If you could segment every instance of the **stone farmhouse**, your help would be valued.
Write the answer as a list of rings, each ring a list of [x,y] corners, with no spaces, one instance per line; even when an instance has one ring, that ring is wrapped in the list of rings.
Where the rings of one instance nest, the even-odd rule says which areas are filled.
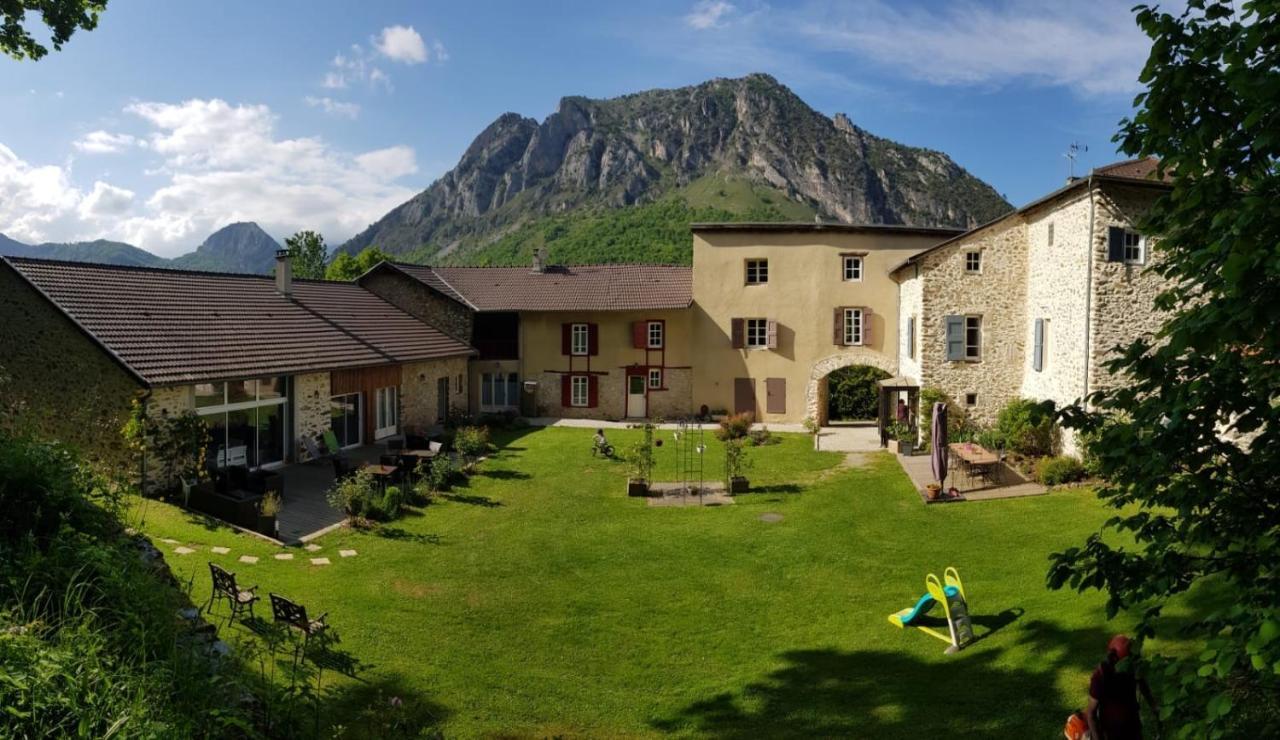
[[[268,467],[300,458],[302,437],[329,428],[348,446],[438,425],[454,413],[515,413],[530,417],[677,418],[704,412],[750,412],[766,423],[825,421],[828,375],[837,368],[868,364],[899,377],[895,384],[939,388],[978,420],[990,422],[1009,399],[1023,397],[1067,403],[1114,382],[1104,365],[1115,347],[1160,324],[1152,303],[1161,279],[1146,269],[1152,245],[1134,226],[1168,184],[1151,179],[1155,163],[1139,159],[1101,168],[1020,209],[972,231],[897,226],[812,223],[694,224],[692,266],[644,265],[559,266],[537,257],[531,267],[435,267],[383,262],[352,283],[292,280],[287,255],[279,256],[275,278],[8,258],[0,263],[0,395],[38,430],[108,459],[122,455],[119,430],[136,399],[153,415],[193,409],[210,423],[215,464]]]

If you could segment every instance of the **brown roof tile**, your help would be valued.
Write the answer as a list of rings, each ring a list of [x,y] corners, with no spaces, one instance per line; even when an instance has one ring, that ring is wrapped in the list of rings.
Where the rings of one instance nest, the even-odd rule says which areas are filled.
[[[157,385],[318,371],[424,360],[470,353],[470,347],[423,323],[353,283],[295,280],[290,299],[279,294],[271,277],[116,266],[7,257],[13,267],[149,384]]]
[[[613,311],[687,308],[692,302],[692,269],[686,266],[660,265],[614,265],[550,266],[543,272],[536,272],[527,267],[432,267],[397,263],[398,269],[477,311]]]
[[[1131,179],[1172,182],[1172,173],[1165,172],[1162,179],[1156,178],[1154,174],[1159,163],[1159,159],[1152,157],[1133,159],[1108,164],[1094,169],[1093,173],[1099,175]]]

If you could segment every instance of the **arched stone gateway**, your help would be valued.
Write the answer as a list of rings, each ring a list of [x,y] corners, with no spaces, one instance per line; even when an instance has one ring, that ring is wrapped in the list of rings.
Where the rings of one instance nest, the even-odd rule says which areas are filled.
[[[897,374],[897,365],[896,358],[891,358],[881,353],[863,349],[855,349],[825,357],[813,364],[806,390],[806,418],[813,418],[823,425],[827,424],[827,389],[826,378],[833,370],[858,365],[866,365],[878,368],[892,375]]]

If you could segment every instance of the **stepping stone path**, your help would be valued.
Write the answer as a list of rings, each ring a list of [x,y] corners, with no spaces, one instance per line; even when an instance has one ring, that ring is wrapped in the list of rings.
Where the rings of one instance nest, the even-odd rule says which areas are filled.
[[[191,548],[183,546],[179,546],[174,549],[175,553],[179,555],[185,555],[190,554],[195,552],[195,550]]]
[[[321,546],[314,544],[307,544],[304,549],[310,552],[315,552],[321,550],[322,548]]]
[[[167,538],[162,538],[161,541],[167,544],[174,545],[179,544],[179,541],[173,539]]]
[[[231,551],[229,548],[218,546],[210,547],[210,551],[215,554],[227,554]]]
[[[767,523],[776,523],[781,521],[785,518],[780,514],[771,512],[763,514],[759,517],[760,520]]]
[[[259,558],[257,556],[243,555],[238,558],[239,562],[249,564],[254,564],[258,562]]]
[[[277,560],[294,560],[294,553],[278,553],[273,556]]]
[[[339,555],[344,558],[356,556],[358,554],[356,550],[350,549],[339,550]]]
[[[330,565],[330,560],[326,557],[321,557],[319,558],[314,558],[310,559],[311,565],[321,566],[325,566]]]

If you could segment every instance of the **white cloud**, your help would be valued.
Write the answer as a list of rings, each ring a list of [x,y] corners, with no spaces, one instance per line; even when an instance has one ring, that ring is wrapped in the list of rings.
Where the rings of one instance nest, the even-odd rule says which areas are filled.
[[[114,134],[100,129],[89,133],[72,143],[74,147],[81,152],[98,154],[111,153],[118,153],[139,143],[135,137],[127,134]]]
[[[322,86],[328,89],[345,89],[357,84],[363,84],[376,89],[380,87],[389,92],[392,88],[388,76],[369,59],[368,53],[361,45],[353,44],[347,52],[336,54],[330,63],[330,67],[321,82]]]
[[[309,106],[321,108],[326,114],[353,119],[358,117],[361,108],[358,104],[339,101],[329,97],[306,96],[304,100]]]
[[[383,29],[373,41],[374,47],[384,56],[395,61],[407,64],[418,64],[425,63],[428,59],[428,52],[426,44],[420,34],[411,26],[394,25]]]
[[[698,30],[704,30],[722,26],[726,17],[734,12],[736,6],[724,0],[700,0],[694,4],[691,12],[685,17],[686,25]]]
[[[959,86],[1001,86],[1019,82],[1067,87],[1084,94],[1128,93],[1138,88],[1137,76],[1149,48],[1125,3],[1069,3],[1016,0],[992,6],[961,2],[912,9],[878,0],[866,0],[856,3],[822,4],[791,16],[793,31],[826,51],[845,52],[900,71],[903,75],[936,85]]]
[[[90,219],[102,217],[118,216],[127,212],[133,204],[135,192],[122,188],[116,187],[101,181],[95,181],[92,191],[79,202],[78,213],[82,219]]]
[[[444,45],[438,40],[432,41],[432,51],[438,63],[439,62],[448,61],[450,57],[448,52]]]
[[[169,257],[188,251],[216,229],[235,220],[256,221],[273,234],[286,234],[305,227],[323,232],[331,243],[340,243],[416,192],[392,181],[417,171],[414,149],[403,145],[359,154],[339,151],[318,137],[278,138],[275,114],[264,105],[234,105],[219,99],[194,99],[179,103],[139,102],[124,109],[150,127],[144,141],[157,160],[148,164],[148,173],[165,179],[149,196],[99,181],[88,192],[73,185],[71,165],[32,165],[0,143],[0,232],[27,242],[109,238],[125,241]]]

